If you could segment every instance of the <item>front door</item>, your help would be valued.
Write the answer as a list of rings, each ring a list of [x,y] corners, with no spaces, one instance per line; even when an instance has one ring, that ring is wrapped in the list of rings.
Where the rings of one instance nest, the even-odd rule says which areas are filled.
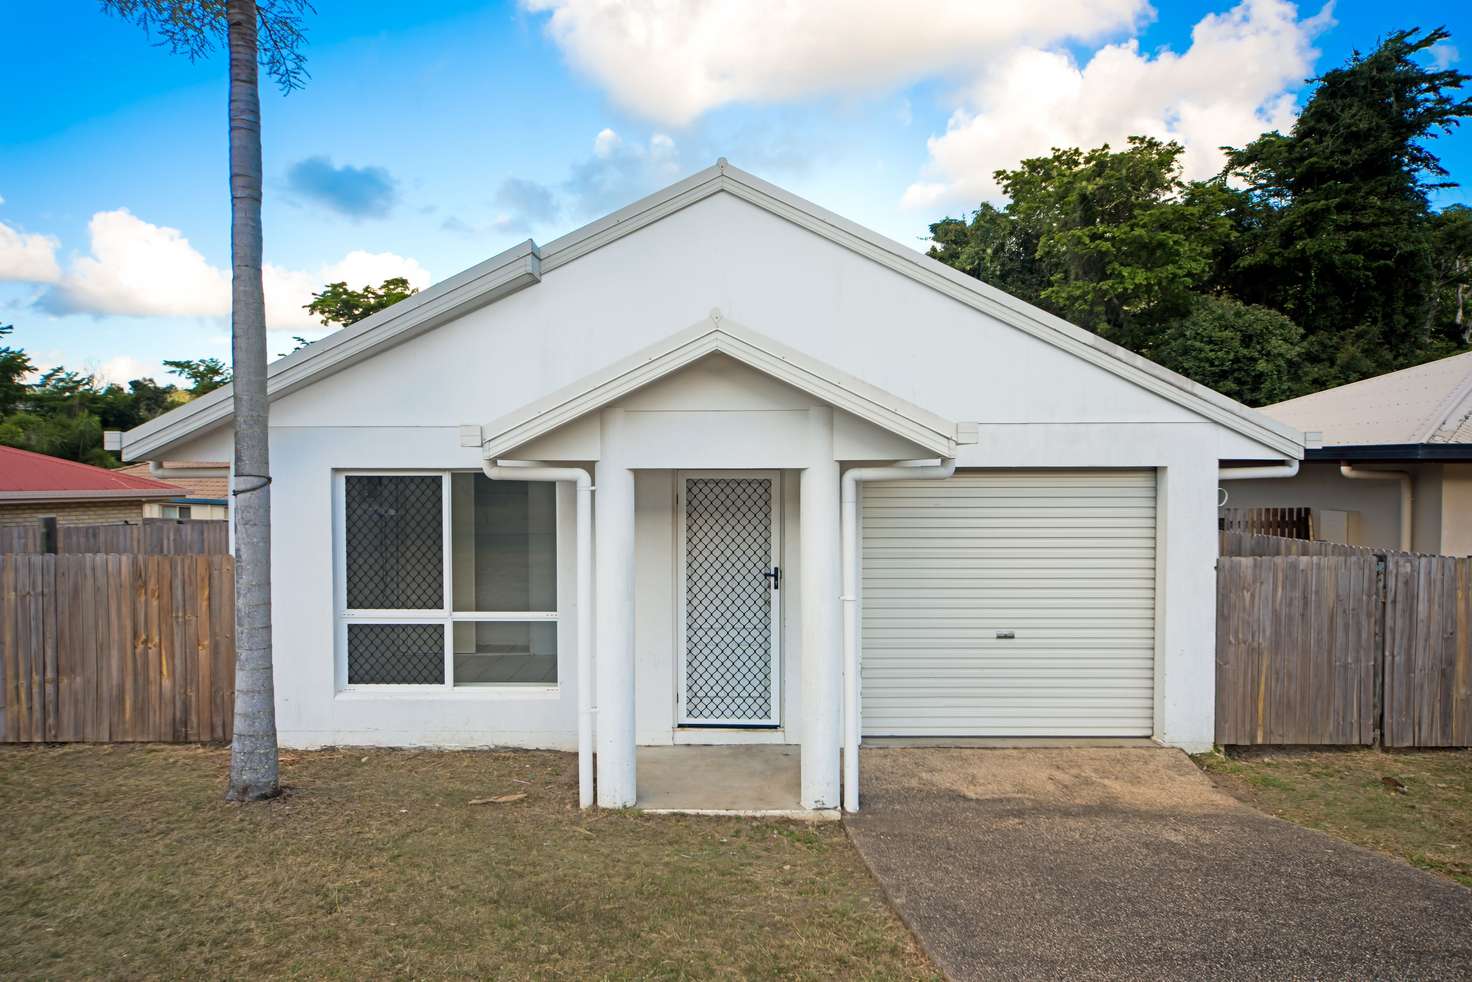
[[[726,472],[680,472],[678,479],[678,564],[676,575],[679,586],[677,719],[684,726],[775,726],[779,724],[779,599],[782,586],[778,558],[778,471],[730,471]]]

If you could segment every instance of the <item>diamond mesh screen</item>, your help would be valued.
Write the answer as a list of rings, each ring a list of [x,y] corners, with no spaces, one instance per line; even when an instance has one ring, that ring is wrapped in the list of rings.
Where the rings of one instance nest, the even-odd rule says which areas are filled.
[[[348,684],[440,684],[444,682],[445,654],[444,624],[349,624],[347,630]]]
[[[442,479],[437,476],[354,476],[345,477],[345,518],[346,606],[350,609],[412,610],[439,609],[444,605],[443,564]]]
[[[772,692],[771,587],[766,576],[772,555],[770,478],[687,478],[686,483],[686,639],[685,719],[736,722],[773,722]]]

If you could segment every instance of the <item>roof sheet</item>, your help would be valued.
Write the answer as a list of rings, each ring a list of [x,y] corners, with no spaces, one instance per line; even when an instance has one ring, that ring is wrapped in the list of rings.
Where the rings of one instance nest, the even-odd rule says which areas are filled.
[[[168,475],[168,483],[184,489],[184,497],[203,499],[227,500],[229,495],[229,481],[227,476],[223,475],[216,477],[181,477]],[[227,464],[216,462],[166,462],[163,466],[166,473],[170,468],[181,469],[228,468]],[[118,470],[123,473],[148,477],[150,473],[150,465],[147,461],[122,467]]]
[[[120,495],[137,496],[155,492],[161,497],[180,495],[182,489],[169,483],[10,447],[0,447],[0,494],[11,493],[66,492],[74,496],[87,492],[94,492],[99,496]]]
[[[1264,407],[1260,411],[1277,420],[1302,430],[1322,432],[1324,446],[1340,446],[1472,443],[1472,351]]]

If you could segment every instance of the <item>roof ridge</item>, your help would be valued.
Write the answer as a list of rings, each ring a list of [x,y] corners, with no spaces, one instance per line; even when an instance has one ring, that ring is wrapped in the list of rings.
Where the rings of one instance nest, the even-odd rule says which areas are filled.
[[[813,233],[1010,326],[1276,450],[1294,457],[1302,455],[1303,434],[1287,425],[925,255],[742,170],[721,159],[717,163],[539,247],[530,239],[267,366],[268,397],[273,399],[431,329],[471,308],[485,305],[540,282],[544,274],[702,200],[723,192]],[[232,415],[229,384],[126,432],[123,447],[130,461],[164,449],[204,429],[224,423]]]
[[[1419,433],[1419,443],[1443,442],[1436,438],[1443,433],[1454,433],[1472,412],[1472,365],[1462,378],[1434,408]],[[1453,424],[1452,418],[1459,415],[1459,419]],[[1453,354],[1448,360],[1462,356]],[[1461,355],[1472,355],[1472,352],[1465,352]],[[1422,363],[1429,366],[1436,362]]]

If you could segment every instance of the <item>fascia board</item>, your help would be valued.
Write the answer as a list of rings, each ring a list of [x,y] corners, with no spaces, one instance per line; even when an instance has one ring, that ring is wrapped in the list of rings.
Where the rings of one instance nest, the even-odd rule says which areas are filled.
[[[707,320],[484,426],[483,455],[492,460],[708,356],[719,352],[946,458],[955,455],[955,424],[723,319]]]
[[[541,277],[540,257],[535,243],[528,240],[433,287],[270,364],[267,370],[267,398],[275,399],[320,378],[343,369],[385,349],[419,335],[471,309],[484,306],[538,282]],[[232,413],[233,386],[224,386],[123,434],[123,459],[140,459],[225,421]]]

